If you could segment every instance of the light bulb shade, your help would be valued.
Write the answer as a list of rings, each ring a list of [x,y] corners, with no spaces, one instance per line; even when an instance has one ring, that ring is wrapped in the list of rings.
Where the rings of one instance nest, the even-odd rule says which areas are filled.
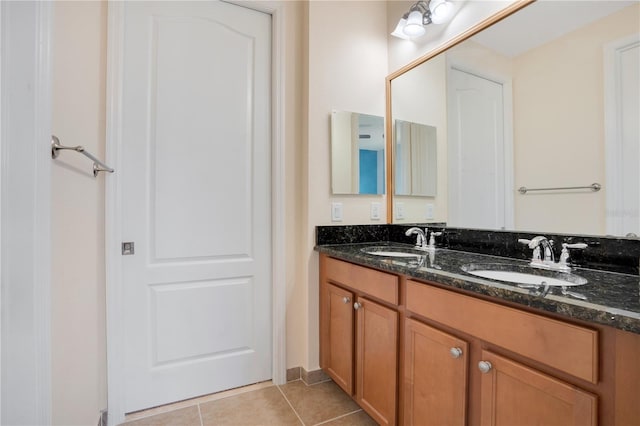
[[[434,24],[440,24],[446,22],[451,14],[452,10],[452,5],[449,1],[445,0],[431,0],[429,7],[431,14],[431,19]]]
[[[403,31],[407,23],[407,18],[406,20],[403,16],[399,21],[395,29],[391,34],[392,35],[399,38],[404,39],[409,39],[409,36],[405,35]]]
[[[408,16],[406,25],[404,27],[403,31],[406,36],[411,37],[416,37],[421,36],[425,33],[425,29],[423,25],[423,16],[420,11],[414,10]]]

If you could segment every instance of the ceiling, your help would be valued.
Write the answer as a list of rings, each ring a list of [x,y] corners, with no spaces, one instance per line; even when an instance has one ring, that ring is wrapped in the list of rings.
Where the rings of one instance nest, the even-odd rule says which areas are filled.
[[[471,39],[508,57],[515,57],[531,49],[544,44],[552,40],[631,5],[638,4],[638,0],[630,1],[602,0],[539,0],[500,22],[486,29]]]

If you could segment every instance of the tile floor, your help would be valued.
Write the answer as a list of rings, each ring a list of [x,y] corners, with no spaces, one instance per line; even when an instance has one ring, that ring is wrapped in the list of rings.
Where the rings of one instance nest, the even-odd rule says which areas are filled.
[[[275,425],[279,426],[296,425],[311,426],[318,425],[341,426],[372,426],[377,424],[354,403],[352,399],[346,394],[331,380],[311,385],[307,385],[303,380],[297,380],[281,386],[276,386],[268,382],[220,393],[128,415],[124,426],[192,426],[227,425],[231,426],[244,425]]]

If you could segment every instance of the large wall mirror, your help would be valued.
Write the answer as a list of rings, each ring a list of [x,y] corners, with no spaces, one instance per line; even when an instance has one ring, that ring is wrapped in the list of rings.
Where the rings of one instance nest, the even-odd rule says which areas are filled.
[[[524,2],[514,5],[489,21],[481,30],[463,41],[428,55],[388,77],[389,133],[398,120],[423,123],[435,128],[437,151],[437,189],[435,195],[421,199],[394,194],[389,213],[395,223],[434,220],[455,227],[619,236],[640,235],[640,47],[640,3],[636,1],[576,0]],[[432,217],[425,217],[425,204],[431,204]],[[412,211],[406,207],[412,202],[418,203]],[[402,207],[399,219],[397,205]]]
[[[331,166],[332,194],[385,194],[385,152],[384,121],[383,117],[346,111],[332,111],[331,120]]]

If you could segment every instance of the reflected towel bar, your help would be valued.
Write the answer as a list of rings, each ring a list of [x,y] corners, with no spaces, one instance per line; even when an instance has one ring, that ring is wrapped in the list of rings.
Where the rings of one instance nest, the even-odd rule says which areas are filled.
[[[522,194],[525,194],[530,191],[546,191],[565,190],[588,189],[593,190],[591,191],[596,192],[601,189],[601,185],[598,183],[594,183],[588,186],[564,187],[542,188],[531,188],[521,187],[517,190]]]
[[[61,145],[59,139],[55,135],[51,135],[51,154],[53,159],[57,158],[60,150],[72,150],[80,153],[92,160],[94,162],[93,167],[93,174],[96,178],[99,172],[106,172],[113,173],[114,169],[108,166],[90,153],[86,151],[83,146],[77,146],[73,147],[65,146]]]

